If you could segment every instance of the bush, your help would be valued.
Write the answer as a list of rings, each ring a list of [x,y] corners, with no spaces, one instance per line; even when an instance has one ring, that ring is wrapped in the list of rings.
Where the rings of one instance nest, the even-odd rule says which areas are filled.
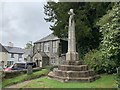
[[[97,50],[93,50],[89,52],[85,55],[84,60],[86,64],[90,66],[90,68],[94,69],[96,71],[94,72],[100,73],[104,73],[105,72],[104,67],[102,67],[103,62],[101,52]]]
[[[113,10],[108,11],[107,14],[102,17],[98,23],[98,24],[100,27],[99,31],[100,31],[102,36],[101,40],[102,38],[100,45],[100,49],[102,56],[102,57],[104,61],[103,65],[105,68],[104,67],[105,72],[109,73],[113,73],[116,72],[116,68],[120,65],[120,17],[119,19],[120,15],[120,3],[115,3],[112,9]]]
[[[87,64],[92,68],[98,73],[108,73],[109,74],[116,73],[116,67],[117,69],[116,65],[112,59],[111,61],[104,58],[103,56],[104,56],[102,52],[100,51],[102,50],[93,50],[89,52],[85,55],[84,60],[86,64]]]

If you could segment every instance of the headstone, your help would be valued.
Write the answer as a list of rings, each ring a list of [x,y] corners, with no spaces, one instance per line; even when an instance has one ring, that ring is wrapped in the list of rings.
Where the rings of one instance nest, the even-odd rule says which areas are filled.
[[[27,68],[27,74],[29,75],[33,73],[33,69],[31,65],[30,64]]]
[[[58,66],[58,69],[56,69],[48,74],[49,77],[52,78],[56,79],[63,82],[75,81],[84,82],[90,82],[95,80],[99,78],[100,76],[95,74],[95,72],[94,71],[89,69],[87,65],[83,64],[83,62],[79,60],[79,57],[77,51],[76,53],[76,48],[75,33],[75,28],[74,15],[75,15],[73,11],[73,9],[69,9],[71,10],[67,13],[70,15],[69,19],[69,23],[68,38],[68,52],[66,54],[66,60],[63,65]]]

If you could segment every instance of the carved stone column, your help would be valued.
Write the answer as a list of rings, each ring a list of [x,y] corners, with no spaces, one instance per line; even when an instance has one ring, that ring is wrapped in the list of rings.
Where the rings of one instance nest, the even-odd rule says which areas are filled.
[[[75,32],[75,28],[74,15],[75,15],[73,11],[73,9],[69,9],[71,10],[67,13],[70,15],[69,19],[69,23],[68,36],[68,51],[66,55],[66,60],[69,61],[75,61],[79,59],[78,54],[76,51],[76,45]]]

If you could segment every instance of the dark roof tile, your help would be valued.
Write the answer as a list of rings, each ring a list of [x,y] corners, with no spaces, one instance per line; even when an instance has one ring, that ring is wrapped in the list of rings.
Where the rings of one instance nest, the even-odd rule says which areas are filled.
[[[57,40],[61,39],[67,41],[67,39],[63,38],[59,38],[53,34],[49,34],[49,35],[33,43],[36,43],[49,41]]]
[[[22,48],[16,47],[4,46],[6,50],[10,53],[17,53],[20,54],[18,53],[23,54],[24,52],[24,50]]]

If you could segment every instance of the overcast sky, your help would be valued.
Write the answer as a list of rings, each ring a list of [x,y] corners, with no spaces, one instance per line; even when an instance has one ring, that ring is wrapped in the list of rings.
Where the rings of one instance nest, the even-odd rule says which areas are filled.
[[[4,45],[8,45],[8,42],[13,42],[14,44],[14,46],[21,47],[23,48],[27,42],[32,41],[34,42],[38,40],[51,33],[51,30],[49,29],[50,23],[47,23],[44,19],[45,16],[43,7],[46,2],[4,2],[0,3],[0,13],[3,13],[1,14],[0,15],[0,36],[2,37],[1,42]]]

